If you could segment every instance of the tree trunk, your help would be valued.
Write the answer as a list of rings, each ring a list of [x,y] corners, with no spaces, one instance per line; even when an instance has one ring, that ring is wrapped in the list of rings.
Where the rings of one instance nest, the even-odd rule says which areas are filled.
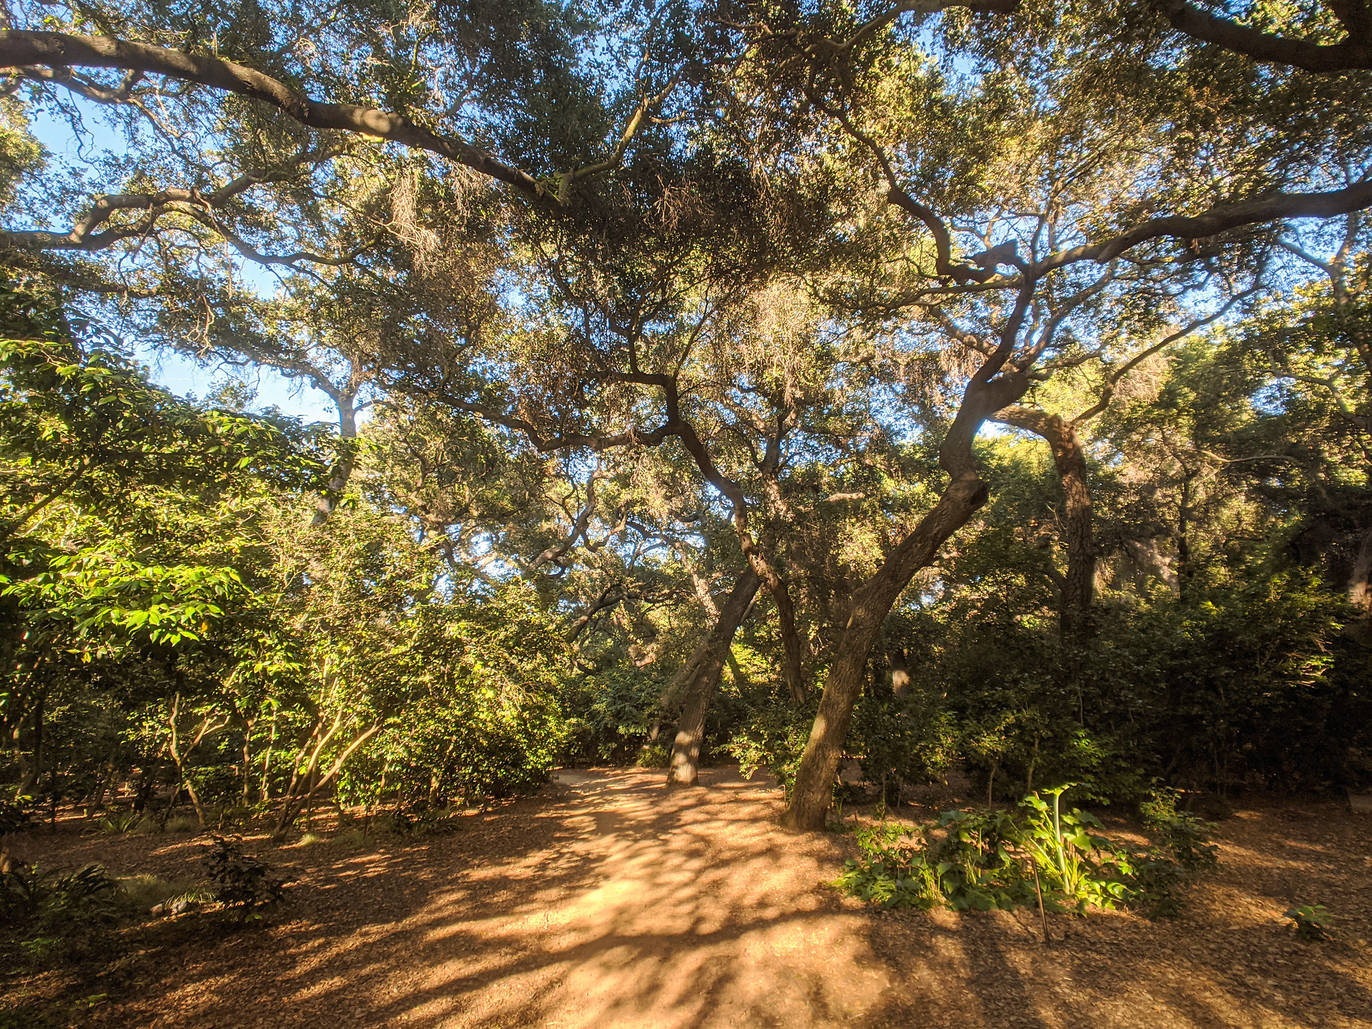
[[[887,615],[916,572],[931,563],[946,540],[970,520],[987,499],[987,489],[978,472],[972,444],[982,425],[993,413],[1021,399],[1029,381],[1023,371],[997,375],[1013,345],[1013,336],[1028,304],[1028,291],[1022,291],[1016,310],[1003,335],[1000,348],[968,382],[961,405],[940,448],[939,461],[951,480],[935,506],[887,557],[880,569],[857,590],[845,628],[837,643],[832,664],[782,824],[793,831],[822,830],[832,799],[832,790],[854,705],[861,694],[868,659]]]
[[[793,601],[785,584],[779,584],[779,588],[772,591],[777,604],[779,624],[783,646],[783,677],[792,700],[798,706],[804,704],[806,697],[803,668],[803,642],[796,627]]]
[[[313,800],[317,791],[331,783],[351,755],[379,730],[380,724],[374,724],[365,729],[346,746],[326,772],[320,775],[320,760],[322,752],[341,726],[341,714],[329,730],[321,737],[309,755],[305,774],[300,776],[298,766],[285,795],[273,834],[276,839],[282,838],[295,818],[303,811],[306,815],[308,832]],[[323,723],[318,721],[306,744],[315,739]]]
[[[1065,544],[1067,552],[1067,570],[1060,587],[1059,632],[1063,641],[1076,641],[1088,637],[1093,630],[1092,611],[1096,565],[1092,502],[1087,483],[1087,463],[1074,423],[1032,408],[1015,406],[998,412],[994,420],[1029,431],[1039,436],[1049,444],[1064,497]]]
[[[1087,469],[1085,455],[1073,426],[1055,418],[1063,433],[1051,443],[1060,482],[1064,492],[1066,529],[1067,569],[1062,591],[1059,629],[1063,640],[1079,640],[1089,636],[1094,628],[1092,612],[1096,566],[1092,503],[1087,483]]]
[[[801,759],[791,800],[781,824],[794,831],[822,830],[832,799],[832,787],[839,765],[853,707],[861,694],[868,658],[888,613],[914,574],[933,560],[942,544],[986,502],[986,485],[974,474],[958,477],[950,484],[939,501],[872,578],[861,587],[839,641],[812,730]]]
[[[270,771],[274,745],[277,733],[277,708],[273,707],[271,718],[269,739],[263,758],[260,797],[260,803],[265,804],[270,800]]]
[[[698,766],[706,716],[736,633],[748,611],[761,584],[761,578],[751,567],[745,566],[720,609],[714,626],[705,639],[697,646],[674,684],[674,692],[680,700],[681,711],[673,744],[667,780],[668,786],[695,785],[698,780]]]
[[[331,471],[324,493],[318,498],[312,524],[317,527],[327,522],[341,498],[350,480],[355,464],[355,444],[357,433],[355,397],[349,393],[341,393],[334,397],[339,415],[339,437],[341,449],[340,458]]]
[[[183,776],[184,787],[188,793],[197,821],[202,827],[206,825],[205,812],[202,800],[191,779]]]
[[[1350,627],[1351,633],[1355,638],[1365,641],[1372,638],[1372,527],[1363,536],[1352,567],[1347,586],[1347,598],[1358,614],[1354,625]]]
[[[251,743],[252,734],[258,719],[255,715],[251,720],[245,717],[243,721],[243,736],[241,750],[242,763],[241,768],[241,806],[246,808],[250,803],[250,795],[252,780]]]
[[[1191,586],[1194,570],[1189,536],[1191,496],[1191,485],[1195,473],[1187,469],[1183,474],[1180,491],[1177,537],[1177,563],[1178,597],[1184,602],[1191,598]]]
[[[40,694],[32,710],[33,720],[33,744],[27,759],[22,744],[22,736],[24,724],[24,716],[20,717],[12,734],[20,763],[20,780],[15,792],[16,798],[24,796],[36,798],[37,785],[42,774],[43,744],[43,706],[44,696]]]

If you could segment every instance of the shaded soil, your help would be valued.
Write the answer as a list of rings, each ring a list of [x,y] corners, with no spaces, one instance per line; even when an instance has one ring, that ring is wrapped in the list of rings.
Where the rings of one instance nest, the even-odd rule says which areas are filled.
[[[970,914],[872,911],[826,887],[854,846],[849,836],[789,836],[776,828],[780,794],[722,768],[704,773],[706,789],[665,792],[658,771],[565,772],[540,795],[463,821],[460,832],[413,841],[321,842],[281,846],[250,837],[246,849],[298,872],[292,903],[266,927],[233,931],[203,912],[128,929],[111,972],[92,978],[58,974],[0,979],[0,1003],[62,1005],[70,1023],[94,1026],[527,1026],[576,1027],[635,1026],[1372,1026],[1372,818],[1331,806],[1245,810],[1219,828],[1221,867],[1194,890],[1182,919],[1156,923],[1122,913],[1052,918],[1053,944],[1040,942],[1037,912]],[[17,838],[15,853],[48,866],[100,861],[116,871],[183,877],[194,868],[200,846],[188,836],[84,836],[77,821]],[[1293,902],[1324,904],[1340,918],[1338,940],[1305,945],[1287,933],[1280,913]],[[78,1014],[75,1001],[105,993]]]

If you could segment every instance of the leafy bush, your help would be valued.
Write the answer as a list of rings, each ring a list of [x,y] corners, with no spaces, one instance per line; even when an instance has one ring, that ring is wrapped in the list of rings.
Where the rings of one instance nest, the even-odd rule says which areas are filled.
[[[893,908],[910,907],[929,908],[938,904],[941,894],[937,874],[926,853],[930,840],[922,833],[899,824],[885,822],[859,828],[855,834],[863,858],[847,863],[844,871],[833,884],[842,891],[861,900]],[[923,848],[910,842],[911,834],[922,840]]]
[[[662,716],[663,694],[668,683],[651,669],[639,670],[626,661],[623,665],[615,665],[591,674],[577,676],[562,684],[560,698],[567,715],[563,759],[572,764],[626,764],[635,760],[637,752]]]
[[[850,751],[862,755],[860,762],[866,782],[880,786],[885,800],[898,802],[901,785],[927,783],[941,780],[957,757],[957,737],[951,716],[934,705],[928,697],[912,695],[905,698],[864,696],[855,707],[848,745]]]
[[[1189,873],[1175,862],[1164,856],[1152,856],[1145,854],[1138,859],[1135,865],[1133,878],[1136,891],[1133,905],[1151,919],[1171,918],[1178,917],[1184,909],[1184,891],[1189,881]]]
[[[127,903],[114,879],[100,865],[87,865],[75,871],[42,871],[17,864],[0,876],[0,922],[14,928],[12,939],[17,949],[16,958],[29,965],[47,966],[102,949],[106,940],[106,931],[127,909]]]
[[[1323,905],[1308,905],[1294,906],[1284,912],[1284,917],[1291,921],[1290,927],[1298,939],[1305,941],[1319,941],[1327,939],[1333,934],[1333,926],[1335,919]]]
[[[724,748],[740,765],[740,772],[749,779],[762,767],[773,773],[789,800],[802,753],[808,739],[814,712],[810,709],[798,709],[789,704],[773,703],[761,707],[731,735]]]
[[[1212,868],[1217,864],[1217,846],[1208,841],[1216,826],[1188,812],[1178,810],[1179,793],[1175,790],[1160,787],[1148,800],[1140,804],[1140,813],[1155,847],[1168,855],[1181,868],[1189,872]]]
[[[32,798],[24,796],[8,801],[0,801],[0,836],[19,832],[28,827],[32,821]]]
[[[1033,793],[1021,802],[1026,811],[1022,841],[1049,893],[1081,911],[1088,907],[1114,908],[1137,898],[1137,885],[1134,879],[1134,860],[1129,853],[1093,831],[1103,826],[1091,813],[1073,809],[1067,812],[1061,811],[1061,798],[1068,786],[1045,791],[1050,800]]]
[[[1145,798],[1150,780],[1159,776],[1195,788],[1226,790],[1246,786],[1316,791],[1357,780],[1348,755],[1368,748],[1372,700],[1366,691],[1372,650],[1358,645],[1343,628],[1346,599],[1308,572],[1266,570],[1249,581],[1196,581],[1184,599],[1163,593],[1099,607],[1093,636],[1067,646],[1057,639],[1056,624],[1020,616],[1038,606],[1031,592],[1016,596],[1014,582],[982,585],[922,614],[895,643],[914,651],[923,639],[941,640],[912,667],[912,691],[942,699],[961,740],[962,756],[975,776],[997,796],[1013,796],[1045,783],[1078,782],[1077,798],[1134,803]]]
[[[37,870],[15,865],[0,878],[0,911],[7,920],[17,924],[32,923],[41,931],[111,922],[118,916],[120,895],[118,884],[100,865],[91,864],[70,872]]]
[[[658,741],[642,745],[635,760],[636,767],[650,769],[662,769],[667,768],[670,762],[671,748],[666,742]]]
[[[239,840],[215,835],[203,862],[208,874],[214,898],[236,913],[240,921],[258,918],[263,910],[274,906],[284,898],[286,886],[291,880],[278,873],[261,860],[244,854]]]
[[[1088,812],[1061,809],[1063,787],[1026,797],[1018,811],[946,811],[933,823],[917,827],[883,824],[858,831],[861,858],[849,861],[834,885],[848,894],[882,906],[949,907],[955,910],[1006,909],[1041,902],[1046,910],[1083,912],[1089,908],[1139,907],[1151,915],[1174,913],[1180,902],[1180,889],[1188,872],[1169,854],[1152,850],[1138,855],[1099,834],[1100,822]]]

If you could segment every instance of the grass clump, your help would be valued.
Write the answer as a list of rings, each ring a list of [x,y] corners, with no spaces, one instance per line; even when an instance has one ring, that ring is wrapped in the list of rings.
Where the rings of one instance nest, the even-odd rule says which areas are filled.
[[[159,908],[168,909],[180,902],[186,902],[197,905],[209,902],[212,898],[207,888],[197,880],[192,878],[163,879],[150,873],[118,877],[118,886],[129,908],[138,913],[145,914]]]

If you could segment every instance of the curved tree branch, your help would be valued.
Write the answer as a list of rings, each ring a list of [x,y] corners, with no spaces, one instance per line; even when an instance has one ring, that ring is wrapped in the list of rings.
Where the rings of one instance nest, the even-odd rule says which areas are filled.
[[[1329,3],[1348,32],[1348,41],[1339,43],[1323,44],[1270,34],[1215,15],[1184,0],[1154,0],[1154,5],[1176,30],[1195,39],[1215,45],[1263,63],[1281,64],[1317,73],[1331,73],[1372,68],[1372,37],[1368,33],[1369,21],[1367,8],[1357,0],[1346,0],[1339,4]]]
[[[134,73],[156,74],[256,99],[275,107],[302,125],[317,129],[342,131],[387,140],[439,155],[510,186],[531,199],[551,207],[557,201],[533,175],[498,160],[494,155],[465,141],[435,133],[398,114],[369,106],[313,100],[272,76],[233,61],[104,36],[83,36],[63,33],[4,30],[0,32],[0,67],[21,68],[36,66],[65,70],[74,67],[103,67]]]
[[[1139,244],[1156,239],[1196,240],[1214,236],[1229,230],[1255,224],[1293,219],[1326,218],[1372,207],[1372,179],[1331,191],[1300,193],[1274,193],[1250,200],[1217,204],[1196,216],[1171,215],[1154,218],[1105,240],[1057,252],[1030,267],[1030,273],[1036,278],[1049,271],[1085,260],[1108,262]]]

